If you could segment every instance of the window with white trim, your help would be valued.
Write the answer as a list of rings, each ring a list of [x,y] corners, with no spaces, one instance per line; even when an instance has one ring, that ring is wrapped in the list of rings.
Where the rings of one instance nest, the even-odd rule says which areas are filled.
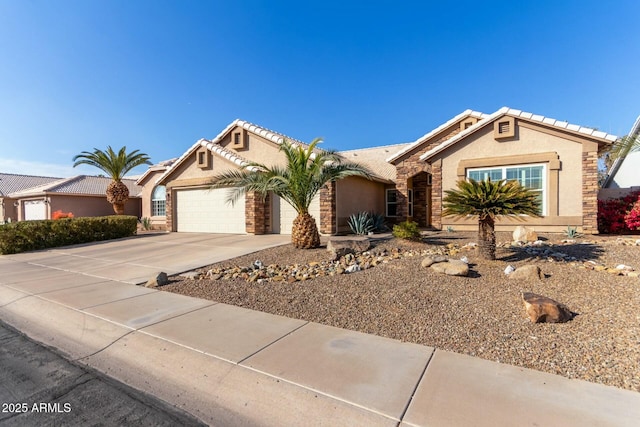
[[[529,189],[538,195],[538,199],[540,202],[540,214],[543,215],[546,213],[546,164],[533,164],[531,165],[520,165],[490,168],[467,169],[467,177],[476,181],[481,181],[489,179],[492,181],[498,181],[502,179],[518,181],[521,185]]]
[[[398,208],[399,202],[398,191],[394,189],[386,189],[386,216],[391,217],[398,217]],[[408,188],[407,193],[407,200],[408,216],[413,217],[413,190]]]
[[[151,200],[151,216],[166,216],[166,187],[161,185],[155,187],[152,193]]]

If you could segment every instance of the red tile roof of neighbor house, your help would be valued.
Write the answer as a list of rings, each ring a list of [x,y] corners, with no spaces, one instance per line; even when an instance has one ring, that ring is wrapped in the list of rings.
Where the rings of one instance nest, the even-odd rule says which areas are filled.
[[[24,175],[16,174],[0,173],[0,197],[5,197],[12,193],[21,191],[38,186],[40,186],[61,180],[63,178],[55,177],[48,177]]]
[[[104,196],[109,183],[113,180],[107,177],[81,175],[68,178],[59,179],[37,186],[12,193],[11,197],[22,197],[33,196],[48,193],[76,195],[81,195]],[[142,190],[141,186],[137,185],[135,180],[127,179],[121,180],[127,187],[130,193],[130,197],[139,197]]]

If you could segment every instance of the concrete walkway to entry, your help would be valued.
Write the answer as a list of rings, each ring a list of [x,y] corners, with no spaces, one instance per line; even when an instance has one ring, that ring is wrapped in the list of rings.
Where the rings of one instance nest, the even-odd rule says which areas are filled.
[[[260,236],[169,233],[0,257],[0,318],[33,338],[57,348],[77,360],[185,410],[211,425],[320,425],[413,426],[588,425],[635,426],[640,418],[640,393],[595,384],[375,336],[136,286],[161,270],[173,274],[287,242],[290,237],[274,235]]]

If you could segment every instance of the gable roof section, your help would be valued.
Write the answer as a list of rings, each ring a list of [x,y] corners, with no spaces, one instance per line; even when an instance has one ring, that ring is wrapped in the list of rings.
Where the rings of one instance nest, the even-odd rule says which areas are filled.
[[[414,142],[408,144],[390,157],[385,160],[388,162],[392,162],[413,149],[454,124],[468,117],[472,117],[481,120],[487,116],[486,114],[468,109],[454,117],[421,137]]]
[[[470,127],[421,155],[420,160],[427,160],[436,154],[453,145],[462,139],[475,132],[481,129],[495,120],[506,115],[525,120],[539,123],[562,130],[569,131],[573,133],[598,139],[608,143],[611,143],[617,139],[617,136],[590,128],[581,126],[531,113],[505,107],[503,107],[490,115],[485,117]]]
[[[35,187],[40,186],[61,180],[63,178],[24,175],[16,174],[0,173],[0,197],[4,197],[16,192],[23,191]]]
[[[148,168],[136,181],[136,185],[143,185],[141,184],[152,172],[159,171],[165,171],[179,158],[171,158],[173,159],[166,160],[150,166]]]
[[[627,157],[633,154],[633,157],[640,157],[640,153],[628,153],[627,155],[617,158],[611,166],[611,170],[605,181],[603,185],[604,188],[609,188],[613,184],[614,180],[622,165],[625,161]],[[640,137],[640,116],[638,116],[628,135],[632,138],[636,138]]]
[[[221,146],[220,142],[234,127],[238,126],[254,134],[270,141],[278,145],[282,144],[286,140],[290,142],[294,145],[308,146],[308,144],[280,133],[270,130],[240,119],[236,119],[223,129],[216,137],[211,140],[201,139],[195,143],[184,153],[158,178],[157,183],[161,183],[195,151],[201,147],[206,147],[211,151],[242,167],[249,162],[236,153]]]
[[[395,153],[406,148],[409,144],[406,143],[353,150],[341,151],[337,153],[348,161],[358,163],[370,169],[378,177],[382,180],[392,182],[396,179],[397,171],[396,167],[385,160],[391,153]]]
[[[70,195],[80,195],[103,196],[112,178],[95,176],[80,175],[69,178],[61,179],[42,185],[30,188],[25,190],[12,193],[10,196],[16,198],[33,196],[51,193]],[[135,180],[127,179],[121,180],[127,187],[130,193],[130,197],[139,197],[142,189],[139,185],[137,185]]]

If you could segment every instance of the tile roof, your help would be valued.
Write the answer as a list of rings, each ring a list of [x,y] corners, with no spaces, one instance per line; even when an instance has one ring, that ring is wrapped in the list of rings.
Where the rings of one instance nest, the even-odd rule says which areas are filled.
[[[546,117],[506,107],[503,107],[490,115],[486,115],[476,123],[468,128],[421,155],[419,160],[426,160],[474,132],[478,130],[502,116],[507,115],[526,120],[540,123],[545,125],[599,139],[606,142],[610,143],[616,140],[617,136],[593,129]]]
[[[337,152],[348,161],[358,163],[367,167],[379,177],[384,180],[391,181],[395,180],[397,172],[396,167],[386,160],[389,155],[405,149],[410,144],[406,143],[402,144],[398,144],[359,149],[343,151]]]
[[[44,185],[52,182],[61,180],[61,178],[53,177],[32,176],[16,174],[0,173],[0,197],[6,196],[9,194],[21,191],[38,186]]]
[[[24,197],[47,193],[82,195],[104,195],[109,184],[112,180],[107,177],[80,175],[71,178],[61,179],[42,185],[16,192],[10,195],[13,197]],[[137,185],[135,180],[127,179],[121,180],[128,188],[130,193],[130,197],[139,197],[142,190],[141,186]]]
[[[162,161],[148,167],[148,168],[143,174],[136,179],[136,182],[139,186],[149,174],[155,171],[165,171],[174,163],[179,159],[177,158],[173,158],[166,160]]]
[[[282,144],[285,139],[294,145],[308,146],[308,144],[280,133],[270,130],[240,119],[236,119],[224,128],[217,136],[210,140],[205,139],[201,139],[197,141],[185,152],[158,178],[157,182],[161,182],[175,169],[181,164],[198,148],[202,146],[207,148],[213,152],[224,157],[242,167],[247,161],[236,153],[221,146],[219,143],[234,127],[238,126],[248,131],[272,142],[278,144]]]
[[[386,159],[387,162],[392,162],[419,145],[450,126],[463,119],[469,117],[473,117],[481,120],[482,119],[487,117],[488,115],[480,112],[468,109],[454,117],[421,137],[412,143],[407,144],[405,147]]]

